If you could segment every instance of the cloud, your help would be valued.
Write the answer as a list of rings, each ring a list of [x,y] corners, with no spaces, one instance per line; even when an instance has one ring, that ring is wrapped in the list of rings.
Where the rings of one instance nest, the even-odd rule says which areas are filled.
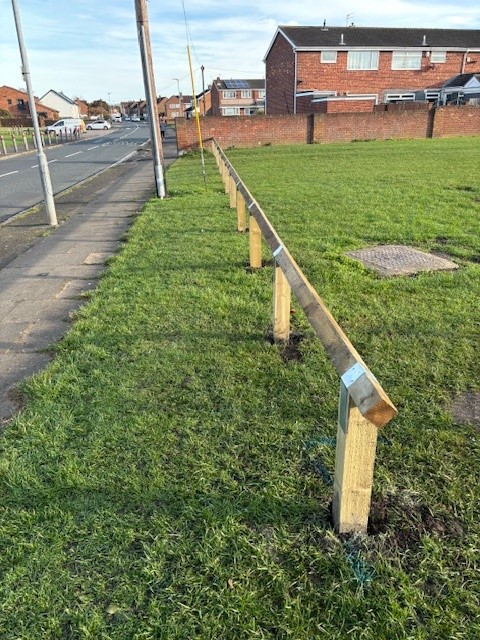
[[[201,84],[200,66],[205,66],[205,83],[209,84],[215,77],[263,77],[264,71],[263,58],[279,24],[321,25],[324,19],[331,25],[340,26],[352,21],[359,26],[378,26],[445,28],[480,28],[480,8],[478,0],[462,0],[458,3],[439,0],[393,0],[387,3],[383,0],[366,0],[359,6],[352,2],[320,3],[316,0],[305,0],[295,3],[290,0],[197,0],[193,2],[173,0],[147,3],[148,8],[157,93],[166,96],[177,92],[177,77],[184,93],[191,93],[188,60],[186,50],[188,33],[197,92]],[[21,14],[35,93],[41,95],[50,89],[62,90],[69,96],[81,95],[88,101],[111,94],[112,100],[119,101],[144,96],[134,5],[133,0],[105,0],[101,3],[85,0],[70,7],[59,0],[52,0],[47,4],[32,0],[19,0]],[[2,40],[0,44],[0,84],[23,85],[20,69],[20,60],[10,0],[0,0],[0,14],[2,18]],[[188,17],[185,25],[183,6]]]

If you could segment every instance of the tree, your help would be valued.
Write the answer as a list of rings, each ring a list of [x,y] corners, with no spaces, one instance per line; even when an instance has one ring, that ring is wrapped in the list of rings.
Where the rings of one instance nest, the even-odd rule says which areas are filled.
[[[98,99],[88,103],[89,109],[89,115],[100,115],[104,117],[108,117],[110,113],[109,106],[107,102],[101,99]]]

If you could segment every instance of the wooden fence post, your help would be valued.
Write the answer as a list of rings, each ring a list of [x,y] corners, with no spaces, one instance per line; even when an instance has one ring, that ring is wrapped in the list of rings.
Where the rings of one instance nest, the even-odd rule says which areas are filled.
[[[288,340],[290,333],[290,316],[291,288],[281,268],[275,262],[274,294],[273,325],[274,341],[283,341]]]
[[[236,205],[237,213],[237,230],[240,232],[245,232],[246,228],[246,210],[245,201],[241,193],[237,191]]]
[[[363,416],[355,405],[348,391],[348,387],[366,371],[357,363],[341,377],[335,464],[334,489],[332,510],[334,526],[337,533],[354,532],[367,533],[368,518],[370,507],[378,428]]]
[[[257,222],[253,216],[249,216],[249,237],[250,259],[250,267],[255,269],[256,268],[262,268],[261,236],[261,230]]]
[[[229,174],[228,169],[225,163],[222,163],[222,177],[224,185],[224,190],[225,194],[228,194],[230,189],[230,178]]]
[[[230,208],[236,208],[237,192],[237,187],[234,178],[231,176],[229,176],[229,190]]]

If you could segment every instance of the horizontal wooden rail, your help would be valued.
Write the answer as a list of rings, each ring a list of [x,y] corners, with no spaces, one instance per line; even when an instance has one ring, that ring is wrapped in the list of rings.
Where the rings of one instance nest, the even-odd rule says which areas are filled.
[[[340,378],[356,365],[362,366],[363,374],[354,381],[349,388],[349,392],[361,414],[378,427],[384,426],[397,414],[397,410],[363,360],[333,317],[318,294],[309,282],[291,255],[267,217],[251,194],[218,144],[214,140],[213,145],[245,201],[249,213],[255,220],[274,255],[277,265],[280,266],[294,294],[330,358]]]
[[[245,210],[249,211],[250,253],[250,264],[253,269],[262,267],[261,250],[262,235],[269,246],[275,260],[274,305],[273,313],[274,335],[277,340],[286,340],[289,336],[290,296],[293,292],[340,377],[340,388],[332,511],[335,528],[340,533],[357,531],[366,533],[370,506],[378,430],[390,421],[397,413],[396,408],[307,279],[283,243],[267,217],[240,178],[215,139],[212,143],[212,151],[217,161],[224,183],[225,191],[230,196],[230,208],[237,208],[237,227],[240,232],[246,229]]]

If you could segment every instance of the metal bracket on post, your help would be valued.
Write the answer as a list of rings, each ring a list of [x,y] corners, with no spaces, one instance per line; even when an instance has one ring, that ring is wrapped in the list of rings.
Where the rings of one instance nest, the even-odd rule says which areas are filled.
[[[374,466],[378,433],[378,428],[364,417],[355,405],[349,393],[349,387],[362,376],[366,374],[366,370],[360,363],[356,363],[346,372],[341,376],[335,466],[333,506],[332,510],[335,529],[338,533],[357,532],[366,533],[370,508]]]

